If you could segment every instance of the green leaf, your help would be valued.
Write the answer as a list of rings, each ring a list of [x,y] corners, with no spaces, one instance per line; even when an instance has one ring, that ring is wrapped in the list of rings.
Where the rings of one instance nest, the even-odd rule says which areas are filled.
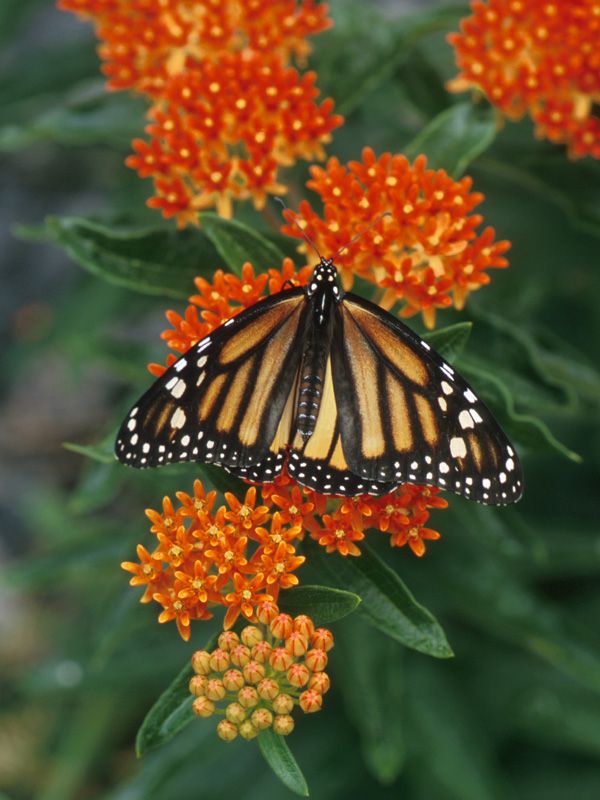
[[[194,673],[188,662],[164,692],[160,696],[148,712],[136,736],[136,752],[139,758],[148,751],[164,744],[171,739],[194,719],[196,718],[192,709],[193,698],[190,694],[188,687],[189,682]],[[203,649],[210,650],[216,645],[216,636],[212,636]]]
[[[203,232],[213,244],[229,268],[229,269],[240,275],[242,266],[247,260],[251,263],[255,271],[263,271],[269,268],[279,268],[284,257],[280,249],[271,241],[247,226],[234,220],[227,220],[211,212],[205,212],[200,215]]]
[[[471,322],[463,322],[448,326],[437,331],[426,334],[423,338],[445,359],[452,362],[460,355],[471,333],[473,326]]]
[[[453,654],[442,628],[433,615],[417,601],[398,575],[384,563],[374,551],[362,543],[361,556],[354,558],[325,553],[324,549],[315,545],[311,545],[309,559],[311,566],[315,567],[335,583],[355,592],[361,599],[360,613],[374,626],[405,646],[437,658],[450,658]]]
[[[359,596],[351,592],[319,585],[302,585],[282,593],[279,598],[279,605],[281,610],[292,615],[303,614],[309,615],[317,625],[329,624],[343,618],[354,611],[362,600]]]
[[[92,460],[105,464],[112,464],[115,460],[113,449],[114,440],[111,436],[111,439],[96,445],[82,445],[77,443],[67,442],[63,442],[63,447],[67,450],[84,456]]]
[[[477,106],[470,102],[464,102],[453,106],[437,115],[404,149],[405,156],[412,159],[421,154],[426,154],[428,161],[428,167],[435,169],[443,169],[455,178],[462,175],[470,163],[489,147],[494,141],[497,131],[497,123],[494,109],[489,106]]]
[[[305,797],[309,796],[308,786],[300,768],[297,763],[284,738],[269,729],[261,732],[258,737],[258,741],[261,753],[274,773],[286,787],[296,794]]]
[[[88,271],[112,283],[146,294],[157,294],[180,299],[186,298],[193,289],[193,280],[197,275],[211,274],[219,264],[219,256],[204,232],[194,228],[178,231],[164,227],[144,227],[109,225],[83,218],[73,217],[47,217],[41,235],[61,245],[74,260]],[[23,238],[39,238],[40,230],[21,227],[15,232]]]
[[[404,669],[404,658],[405,652],[397,642],[370,629],[360,618],[355,617],[342,627],[342,635],[336,637],[336,646],[332,654],[336,680],[340,685],[348,715],[353,722],[360,739],[362,754],[368,769],[380,783],[385,785],[393,783],[401,772],[406,760],[406,737],[409,732],[405,726],[404,699],[407,688]]]

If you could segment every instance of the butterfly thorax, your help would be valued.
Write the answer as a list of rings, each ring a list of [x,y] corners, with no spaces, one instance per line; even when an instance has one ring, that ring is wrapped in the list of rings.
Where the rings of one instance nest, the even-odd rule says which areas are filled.
[[[296,427],[303,439],[308,439],[314,431],[320,407],[331,343],[335,313],[335,306],[342,300],[342,292],[337,281],[337,272],[331,259],[322,259],[315,268],[306,290],[310,305],[299,379],[298,397],[296,411]]]

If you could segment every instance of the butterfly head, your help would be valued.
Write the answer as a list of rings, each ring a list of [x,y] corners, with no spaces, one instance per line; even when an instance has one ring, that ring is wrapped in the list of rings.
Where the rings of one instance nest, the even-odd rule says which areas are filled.
[[[307,294],[310,299],[316,295],[323,295],[328,296],[338,302],[342,299],[343,293],[338,283],[338,274],[332,258],[321,258],[320,262],[316,265],[311,276],[307,289]]]

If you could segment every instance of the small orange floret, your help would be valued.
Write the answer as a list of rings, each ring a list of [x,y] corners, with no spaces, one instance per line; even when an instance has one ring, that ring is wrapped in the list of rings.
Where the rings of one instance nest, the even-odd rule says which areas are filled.
[[[449,34],[448,40],[453,47],[460,73],[448,86],[452,91],[479,90],[510,119],[518,119],[528,112],[536,126],[536,136],[567,145],[569,155],[574,158],[585,156],[600,158],[600,120],[594,109],[600,101],[600,63],[598,57],[600,38],[600,17],[597,0],[571,0],[561,2],[498,0],[474,0],[471,4],[472,15],[462,20],[460,33]]]

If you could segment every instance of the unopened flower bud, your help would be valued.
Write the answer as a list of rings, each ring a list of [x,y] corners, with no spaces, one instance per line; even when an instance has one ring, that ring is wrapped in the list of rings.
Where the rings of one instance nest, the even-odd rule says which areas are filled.
[[[230,658],[228,652],[219,648],[212,652],[209,662],[212,670],[216,672],[222,672],[228,668],[230,662]]]
[[[246,710],[242,706],[242,705],[236,702],[233,702],[228,705],[225,710],[225,715],[228,720],[235,725],[239,725],[246,717]]]
[[[201,717],[207,717],[211,716],[214,712],[215,708],[214,703],[206,697],[202,696],[203,697],[197,697],[193,702],[192,706],[194,713]]]
[[[265,667],[261,664],[255,661],[249,661],[243,670],[243,675],[246,681],[251,684],[255,684],[265,677]]]
[[[244,739],[249,740],[253,739],[257,736],[259,731],[257,729],[250,720],[246,720],[241,723],[238,729],[240,734]]]
[[[199,650],[194,653],[191,660],[192,666],[195,673],[205,675],[209,674],[211,670],[210,663],[210,655],[207,651]]]
[[[268,642],[263,640],[252,647],[251,654],[254,660],[260,663],[265,663],[268,661],[270,654],[272,650],[272,646]]]
[[[273,619],[279,614],[279,609],[276,603],[272,601],[264,601],[257,605],[255,612],[256,618],[263,624],[270,624]]]
[[[287,638],[285,642],[285,649],[292,655],[296,657],[302,656],[307,652],[308,646],[308,641],[304,634],[294,630]]]
[[[203,696],[205,693],[205,691],[207,680],[206,676],[202,675],[194,675],[189,682],[189,689],[190,693],[197,697]]]
[[[294,719],[289,715],[276,715],[273,722],[273,729],[275,733],[285,736],[289,735],[294,730]]]
[[[239,643],[239,636],[232,629],[227,631],[223,631],[219,636],[218,641],[219,648],[226,651],[229,651]]]
[[[221,679],[214,678],[208,680],[205,689],[205,693],[207,698],[214,701],[222,700],[226,694],[226,689]]]
[[[287,677],[290,684],[296,687],[301,687],[307,684],[310,676],[309,671],[305,664],[299,663],[293,663],[287,671]]]
[[[250,651],[248,647],[242,644],[234,646],[230,652],[231,663],[238,667],[242,667],[246,665],[250,660]]]
[[[275,670],[284,671],[288,669],[293,664],[293,656],[282,647],[273,649],[269,658],[269,663]]]
[[[294,700],[290,695],[281,693],[272,701],[272,708],[277,714],[284,715],[290,714],[294,706]]]
[[[251,720],[257,729],[262,730],[271,727],[273,720],[273,714],[267,708],[261,708],[254,711],[251,716]]]
[[[244,628],[241,632],[241,640],[247,647],[251,647],[263,640],[263,634],[258,627],[249,625]]]
[[[312,620],[309,616],[305,615],[299,615],[294,618],[294,630],[305,635],[307,639],[311,637],[314,632],[315,628],[314,624]]]
[[[318,649],[311,649],[306,653],[305,662],[309,669],[314,672],[322,672],[327,665],[328,658],[324,650]]]
[[[276,616],[270,623],[270,630],[275,637],[281,639],[285,639],[293,632],[293,621],[290,615],[282,613]]]
[[[230,669],[225,672],[223,676],[223,684],[228,692],[236,692],[246,684],[242,672],[236,669]]]
[[[313,689],[308,689],[300,695],[299,704],[302,709],[305,713],[312,713],[320,710],[322,705],[322,695]]]
[[[334,645],[334,641],[332,633],[328,629],[322,628],[317,628],[311,638],[311,642],[314,648],[329,651]]]
[[[312,675],[309,681],[308,685],[310,689],[313,689],[321,694],[325,693],[329,690],[330,686],[330,680],[328,675],[324,672],[317,672]]]
[[[229,742],[233,740],[237,737],[238,733],[238,727],[227,719],[223,719],[218,723],[217,728],[217,733],[219,737],[225,741]]]
[[[265,678],[259,682],[256,687],[258,693],[261,699],[266,700],[273,700],[279,694],[280,690],[279,684],[271,678]]]
[[[240,704],[245,708],[252,708],[258,704],[259,698],[257,691],[253,686],[244,686],[238,693],[238,699]]]

